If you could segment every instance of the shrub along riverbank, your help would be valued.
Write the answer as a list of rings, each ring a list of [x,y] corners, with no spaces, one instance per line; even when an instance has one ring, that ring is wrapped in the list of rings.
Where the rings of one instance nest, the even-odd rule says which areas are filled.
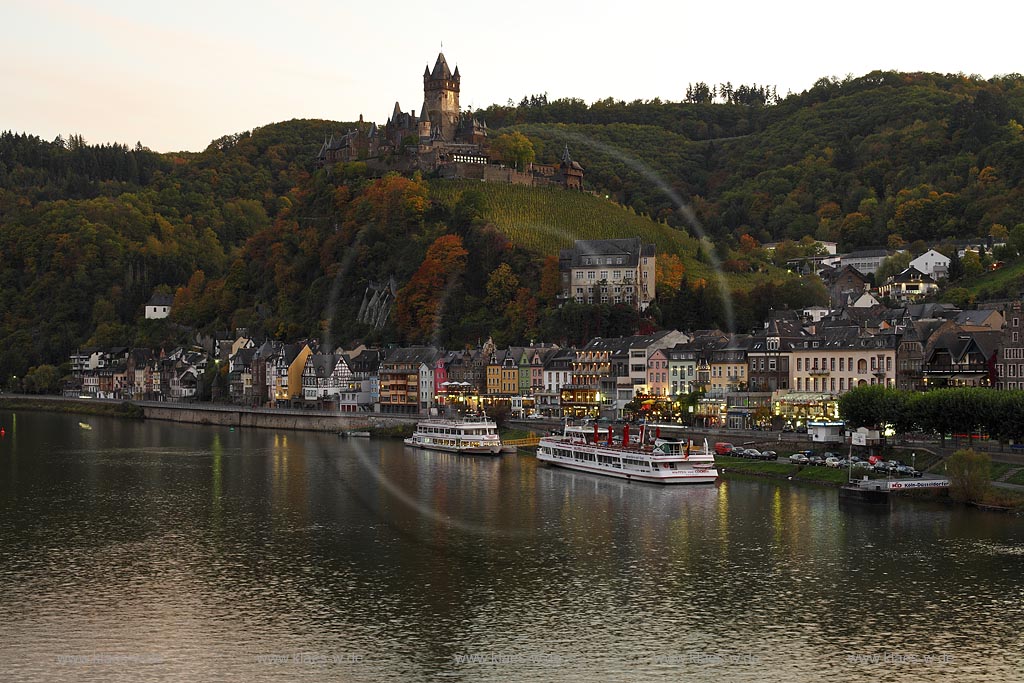
[[[721,473],[727,478],[731,475],[753,476],[802,482],[833,487],[838,487],[846,483],[849,475],[846,469],[791,464],[780,462],[760,462],[725,456],[716,456],[715,461]],[[898,495],[952,502],[965,502],[986,509],[997,509],[1015,512],[1024,512],[1024,493],[993,487],[988,480],[988,471],[981,462],[977,467],[981,470],[977,475],[977,486],[967,495],[956,489],[954,495],[942,490],[926,490],[907,492]],[[857,475],[878,478],[882,476],[872,472],[866,473],[862,470]]]
[[[72,400],[35,399],[23,397],[0,397],[0,409],[15,410],[31,410],[89,415],[124,417],[134,419],[143,419],[145,413],[141,407],[127,402],[115,403]]]

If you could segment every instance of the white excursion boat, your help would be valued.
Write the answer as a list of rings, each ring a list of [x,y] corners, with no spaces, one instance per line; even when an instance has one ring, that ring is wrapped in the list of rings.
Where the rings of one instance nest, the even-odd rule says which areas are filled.
[[[494,420],[483,417],[445,418],[433,418],[417,422],[413,436],[404,440],[406,445],[433,450],[473,454],[499,454],[503,448]]]
[[[670,484],[714,483],[719,475],[714,465],[714,456],[705,440],[703,452],[692,448],[689,441],[661,438],[657,434],[652,443],[642,427],[638,438],[630,439],[628,425],[623,431],[621,439],[615,444],[611,430],[594,427],[566,427],[562,435],[554,435],[541,438],[537,452],[538,460],[560,467],[646,482]]]

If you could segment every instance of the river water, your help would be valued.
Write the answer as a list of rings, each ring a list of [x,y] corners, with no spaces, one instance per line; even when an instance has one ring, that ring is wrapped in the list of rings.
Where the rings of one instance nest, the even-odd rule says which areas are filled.
[[[885,514],[839,508],[836,491],[763,480],[726,480],[715,486],[664,488],[537,466],[532,456],[468,457],[406,449],[399,441],[347,440],[323,434],[218,428],[27,412],[0,412],[0,618],[0,680],[9,681],[630,681],[1024,681],[1024,519],[907,500]]]

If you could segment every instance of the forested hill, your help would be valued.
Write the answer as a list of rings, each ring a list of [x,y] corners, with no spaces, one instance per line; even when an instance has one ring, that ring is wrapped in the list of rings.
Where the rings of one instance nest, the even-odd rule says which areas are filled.
[[[1014,231],[1024,220],[1021,196],[1024,154],[1022,77],[980,80],[924,74],[877,73],[845,81],[823,80],[808,92],[778,100],[745,96],[725,104],[694,96],[692,102],[547,102],[543,97],[481,111],[495,137],[516,127],[529,135],[541,161],[556,161],[567,142],[595,197],[566,194],[564,204],[549,192],[446,185],[443,180],[368,177],[362,164],[317,171],[312,160],[326,136],[349,129],[353,124],[315,120],[290,121],[220,138],[200,153],[155,154],[141,145],[91,145],[76,135],[50,142],[28,135],[0,134],[0,383],[38,363],[61,363],[72,349],[87,345],[165,345],[186,339],[191,330],[214,331],[247,326],[254,335],[328,337],[329,341],[430,342],[456,347],[493,336],[498,344],[535,340],[579,342],[591,334],[625,334],[649,324],[698,327],[720,324],[747,331],[773,306],[821,302],[821,284],[780,274],[757,243],[784,237],[836,239],[846,247]],[[608,306],[551,308],[557,283],[554,251],[574,237],[609,236],[608,228],[653,236],[660,250],[676,251],[659,274],[659,300],[648,323]],[[381,331],[353,322],[367,284],[393,278],[400,290],[393,321]],[[156,292],[175,296],[172,320],[141,322],[142,305]],[[734,316],[730,318],[711,271],[716,258],[729,274]],[[695,240],[698,223],[718,243],[713,247]],[[678,202],[693,207],[693,221],[678,211]],[[536,217],[561,216],[558,226]]]
[[[543,96],[526,98],[517,106],[493,106],[477,113],[493,128],[511,126],[535,139],[540,161],[555,161],[567,140],[576,157],[584,159],[590,185],[672,226],[686,224],[667,188],[692,205],[709,236],[734,241],[746,233],[763,242],[811,236],[840,243],[847,249],[885,244],[890,239],[907,242],[988,235],[995,224],[1010,228],[1024,222],[1024,78],[1018,74],[986,80],[959,75],[875,72],[859,78],[821,79],[809,90],[769,105],[729,105],[701,101],[676,103],[600,101],[588,106],[580,100],[547,101]]]

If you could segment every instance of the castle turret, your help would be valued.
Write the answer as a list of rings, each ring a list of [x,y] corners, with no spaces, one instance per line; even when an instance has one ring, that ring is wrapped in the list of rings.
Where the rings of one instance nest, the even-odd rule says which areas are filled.
[[[423,109],[430,124],[430,135],[448,142],[454,140],[459,121],[460,108],[459,103],[460,77],[457,66],[454,75],[449,69],[443,53],[439,53],[437,60],[432,71],[424,73],[424,104]]]

